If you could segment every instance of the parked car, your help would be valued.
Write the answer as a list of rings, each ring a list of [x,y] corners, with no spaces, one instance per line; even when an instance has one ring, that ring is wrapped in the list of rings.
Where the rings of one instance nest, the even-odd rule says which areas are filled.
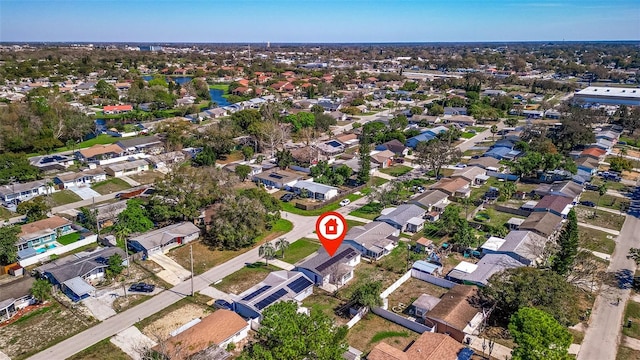
[[[130,286],[129,291],[141,292],[145,292],[149,293],[154,291],[155,289],[155,285],[151,284],[143,283],[135,283]]]
[[[348,199],[342,199],[344,200],[340,201],[339,205],[344,207],[345,206],[349,205],[350,204],[350,200]]]
[[[596,191],[600,188],[598,186],[588,183],[587,182],[585,186],[586,190],[589,190]]]
[[[457,168],[466,168],[467,166],[468,165],[461,163],[459,163],[454,166]]]
[[[232,305],[230,303],[223,299],[217,299],[216,301],[215,299],[213,306],[219,309],[231,310],[232,309]]]
[[[596,205],[594,202],[590,201],[580,201],[580,204],[584,206],[593,207],[597,206]]]
[[[280,200],[284,202],[290,202],[295,196],[295,195],[291,193],[287,193],[280,197]]]

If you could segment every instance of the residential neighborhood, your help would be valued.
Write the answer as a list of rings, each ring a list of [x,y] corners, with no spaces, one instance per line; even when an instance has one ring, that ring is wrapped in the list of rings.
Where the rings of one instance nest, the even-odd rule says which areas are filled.
[[[555,45],[564,52],[555,55],[539,43],[504,47],[497,44],[404,47],[227,45],[57,45],[51,48],[29,44],[0,46],[0,122],[5,130],[0,137],[0,359],[116,358],[121,359],[247,359],[308,358],[321,347],[327,353],[317,359],[526,359],[523,333],[542,324],[551,336],[542,347],[554,359],[633,359],[640,354],[640,297],[635,272],[640,256],[640,105],[637,101],[638,57],[629,45],[593,45],[602,55],[596,60],[586,44]],[[344,238],[333,255],[324,247],[315,221],[329,211],[344,217]],[[22,123],[25,115],[43,131],[36,132]],[[290,348],[272,339],[289,335]],[[71,64],[69,59],[87,57],[85,66]],[[326,228],[339,229],[334,220]]]

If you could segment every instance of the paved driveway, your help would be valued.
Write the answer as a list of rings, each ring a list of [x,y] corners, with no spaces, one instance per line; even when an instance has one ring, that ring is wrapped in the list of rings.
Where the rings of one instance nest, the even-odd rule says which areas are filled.
[[[144,350],[155,346],[157,343],[142,333],[136,327],[132,326],[112,337],[110,341],[121,349],[130,356],[133,360],[142,360],[141,354],[144,353]]]
[[[165,281],[173,285],[177,285],[182,281],[187,279],[191,276],[191,272],[185,269],[179,264],[172,259],[165,255],[161,253],[152,254],[149,259],[155,262],[163,268],[163,270],[156,274]]]
[[[98,197],[103,196],[89,187],[69,187],[68,189],[72,191],[79,196],[84,200],[91,199],[95,197]]]

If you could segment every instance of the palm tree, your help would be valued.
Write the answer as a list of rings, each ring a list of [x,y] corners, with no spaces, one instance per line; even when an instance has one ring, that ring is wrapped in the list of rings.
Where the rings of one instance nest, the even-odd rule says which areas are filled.
[[[506,200],[509,200],[517,190],[517,188],[515,182],[507,181],[503,184],[503,190]]]
[[[129,253],[127,243],[127,237],[131,234],[131,230],[127,227],[117,223],[115,233],[117,241],[118,239],[122,244],[123,242],[124,249],[127,256],[127,276],[128,278],[130,272],[129,267]]]
[[[264,258],[265,260],[266,265],[268,266],[268,259],[273,257],[276,253],[276,249],[273,244],[269,243],[271,242],[266,242],[266,243],[260,246],[259,249],[259,256]]]
[[[275,244],[275,248],[281,251],[281,257],[284,258],[284,253],[286,249],[290,246],[290,243],[283,237],[282,237],[278,239]]]
[[[594,211],[594,217],[598,216],[597,215],[597,210],[600,200],[603,195],[607,193],[607,186],[606,182],[601,185],[598,188],[599,197],[595,208]]]

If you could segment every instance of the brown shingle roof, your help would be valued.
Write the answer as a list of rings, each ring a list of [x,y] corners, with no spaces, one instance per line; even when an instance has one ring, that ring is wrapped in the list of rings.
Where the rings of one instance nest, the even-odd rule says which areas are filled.
[[[534,212],[528,216],[526,220],[520,225],[519,230],[530,230],[535,232],[546,237],[550,236],[557,228],[561,222],[562,218],[552,213],[548,212]]]
[[[409,359],[432,360],[456,360],[459,352],[465,347],[462,344],[449,336],[444,334],[424,332],[410,347],[406,353]]]
[[[26,224],[21,226],[21,233],[18,235],[21,236],[32,233],[49,229],[53,230],[57,228],[71,223],[70,221],[61,217],[57,216],[52,216],[52,217],[45,219]]]
[[[437,183],[431,186],[431,189],[437,189],[442,191],[450,195],[454,194],[458,190],[470,184],[468,181],[462,178],[457,178],[453,179],[449,178],[443,178]]]
[[[479,311],[479,310],[471,305],[470,300],[477,292],[477,287],[466,285],[456,285],[443,295],[441,300],[431,311],[427,313],[427,318],[448,324],[452,327],[461,331],[466,327]]]
[[[154,350],[163,352],[173,360],[180,360],[189,358],[192,355],[209,347],[214,344],[218,345],[246,327],[247,323],[244,319],[232,311],[221,309],[202,319],[202,321],[181,333],[167,340],[164,346],[157,345]]]
[[[382,342],[377,344],[367,356],[367,360],[409,360],[408,356],[404,352],[389,345],[386,343]]]
[[[109,144],[105,145],[97,144],[89,148],[83,149],[79,151],[85,158],[91,158],[97,155],[112,153],[120,154],[124,151],[121,147],[115,144]]]

